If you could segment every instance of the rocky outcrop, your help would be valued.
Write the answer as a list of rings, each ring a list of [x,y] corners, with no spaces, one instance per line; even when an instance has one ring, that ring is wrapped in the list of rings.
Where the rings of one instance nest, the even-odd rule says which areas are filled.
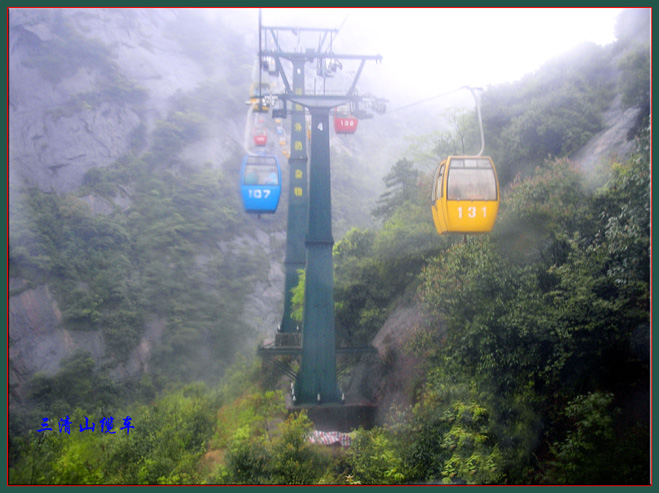
[[[122,379],[130,376],[149,373],[150,369],[149,363],[151,352],[163,335],[166,327],[166,322],[161,319],[153,319],[147,322],[144,333],[139,343],[132,351],[126,363],[115,367],[110,373],[113,378]]]
[[[11,9],[9,17],[10,30],[9,43],[9,183],[12,188],[37,187],[44,191],[71,192],[80,186],[85,172],[91,168],[106,166],[130,149],[136,131],[141,124],[150,130],[156,120],[165,117],[171,105],[171,97],[178,91],[186,91],[196,87],[205,76],[201,67],[184,54],[178,42],[167,35],[167,27],[177,22],[177,11],[172,9],[107,9],[97,10],[75,9],[44,9],[36,12],[30,9]],[[34,67],[34,53],[45,50],[48,44],[64,43],[61,25],[65,20],[70,30],[80,36],[98,42],[109,50],[108,60],[98,64],[83,64],[73,72],[50,78],[43,67]],[[100,101],[98,96],[90,98],[91,94],[103,95],[110,76],[123,80],[144,92],[148,100],[140,105],[129,105],[118,100]]]
[[[220,89],[240,91],[242,70],[232,65],[237,55],[228,48],[241,46],[244,34],[236,29],[218,30],[223,21],[218,17],[211,22],[200,13],[177,9],[16,9],[9,10],[9,184],[12,202],[20,199],[20,190],[34,186],[47,193],[77,193],[87,170],[110,165],[129,150],[140,152],[148,148],[150,137],[158,122],[167,118],[177,97],[191,93],[210,81]],[[9,323],[10,381],[14,403],[19,401],[25,384],[35,372],[56,373],[63,359],[77,349],[88,350],[99,364],[108,359],[102,332],[71,330],[63,320],[50,285],[31,286],[25,279],[13,278],[10,271]],[[281,219],[248,220],[244,235],[221,246],[227,253],[236,248],[267,256],[266,266],[245,301],[244,322],[261,335],[276,330],[282,308],[284,236]],[[227,95],[217,107],[226,111],[209,118],[202,135],[179,155],[181,166],[174,172],[185,173],[185,167],[220,166],[241,152],[245,124],[242,100],[233,105]],[[120,379],[151,371],[150,357],[166,330],[166,322],[155,316],[147,322],[140,341],[125,361],[110,370],[111,377]],[[89,193],[79,198],[96,214],[130,213],[134,191],[131,184],[124,184],[112,199]],[[195,53],[185,36],[206,22],[204,35],[228,47],[216,57],[211,53]],[[134,90],[139,100],[109,95],[108,83],[111,89]],[[199,263],[210,252],[195,252]],[[236,169],[226,169],[227,176],[236,176]],[[94,59],[84,58],[96,50],[99,56]],[[232,84],[224,81],[231,74]]]
[[[283,311],[284,263],[285,232],[280,231],[268,233],[260,229],[253,229],[249,232],[234,238],[230,241],[217,245],[222,252],[239,251],[260,252],[268,257],[266,268],[256,281],[252,290],[246,297],[242,319],[248,326],[253,327],[259,338],[269,337],[273,336],[280,322]]]
[[[61,360],[79,350],[87,351],[97,361],[103,361],[106,357],[106,346],[100,331],[90,331],[68,330],[62,323],[62,314],[47,284],[31,287],[24,279],[10,279],[9,318],[9,367],[10,403],[17,404],[21,402],[24,396],[24,384],[38,371],[52,376],[59,370]],[[131,352],[126,362],[113,368],[110,374],[113,378],[120,379],[149,372],[149,359],[151,351],[164,332],[165,322],[159,319],[153,319],[146,324],[145,331],[139,343]]]
[[[571,159],[585,171],[592,171],[597,164],[609,159],[623,160],[636,150],[636,143],[628,138],[629,132],[637,125],[640,108],[623,108],[621,95],[617,95],[603,116],[604,129],[593,137],[588,143],[574,154]]]
[[[9,402],[20,402],[22,395],[22,384],[28,380],[34,373],[41,372],[51,375],[58,370],[61,359],[71,354],[78,349],[89,351],[95,358],[100,359],[105,351],[105,345],[99,332],[69,331],[61,326],[62,316],[60,310],[47,285],[30,287],[24,279],[10,279],[10,293],[17,292],[9,298],[9,383],[13,399]]]
[[[414,403],[416,386],[422,379],[422,358],[407,348],[408,342],[420,332],[427,329],[421,310],[413,300],[404,299],[399,302],[371,343],[377,350],[377,354],[363,355],[353,373],[345,391],[346,400],[350,402],[368,402],[377,403],[378,409],[375,418],[377,424],[383,425],[392,413],[408,410]]]

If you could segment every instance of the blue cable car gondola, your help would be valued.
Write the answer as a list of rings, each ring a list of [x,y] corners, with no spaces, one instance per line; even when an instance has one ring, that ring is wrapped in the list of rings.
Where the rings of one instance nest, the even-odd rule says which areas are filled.
[[[264,154],[249,154],[244,157],[241,168],[241,192],[244,208],[246,212],[259,214],[268,213],[275,213],[277,208],[281,192],[281,170],[278,159],[274,155]]]

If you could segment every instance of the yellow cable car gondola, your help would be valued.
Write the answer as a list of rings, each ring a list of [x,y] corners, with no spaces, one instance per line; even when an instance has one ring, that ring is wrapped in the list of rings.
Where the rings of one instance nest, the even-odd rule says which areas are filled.
[[[252,83],[250,90],[250,101],[253,111],[259,113],[267,113],[270,107],[272,98],[271,87],[269,82],[262,82],[260,83]]]
[[[499,201],[499,187],[495,168],[492,159],[488,156],[450,156],[437,167],[433,180],[432,199],[432,213],[435,226],[439,234],[448,233],[482,233],[491,231],[498,213]]]
[[[479,100],[473,88],[469,88],[476,101],[481,138],[481,149],[477,155],[459,155],[449,156],[438,165],[434,175],[431,196],[432,214],[435,226],[439,234],[447,233],[486,233],[492,230],[498,213],[500,194],[496,169],[490,156],[481,156],[485,146]]]

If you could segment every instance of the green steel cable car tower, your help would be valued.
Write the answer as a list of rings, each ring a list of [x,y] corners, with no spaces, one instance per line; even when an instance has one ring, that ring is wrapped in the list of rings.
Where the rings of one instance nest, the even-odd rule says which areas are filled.
[[[258,27],[272,36],[275,46],[274,50],[259,48],[259,57],[272,57],[285,86],[285,93],[277,96],[285,104],[283,109],[273,110],[273,116],[286,116],[288,102],[292,104],[291,154],[289,161],[291,169],[287,234],[285,303],[283,319],[279,329],[280,335],[295,333],[298,325],[290,318],[290,291],[298,282],[297,270],[306,265],[304,312],[301,349],[271,348],[270,354],[301,354],[301,362],[292,393],[293,405],[308,406],[342,404],[344,399],[336,378],[336,344],[334,312],[333,245],[331,218],[330,140],[330,110],[346,103],[358,103],[361,98],[355,95],[356,84],[367,60],[381,61],[381,56],[353,55],[338,55],[331,52],[332,35],[339,31],[324,29]],[[315,62],[325,70],[339,60],[357,60],[361,62],[347,91],[340,95],[304,94],[304,69],[307,62]],[[279,48],[279,33],[282,29],[297,33],[304,31],[317,31],[323,34],[318,48],[287,53]],[[309,110],[311,117],[311,144],[308,181],[308,198],[304,187],[306,178],[305,127],[304,122],[305,108]],[[283,58],[293,62],[293,86],[292,90],[281,64]],[[330,52],[322,48],[329,34]],[[269,353],[265,348],[260,348],[262,354]],[[303,262],[302,251],[306,255]]]
[[[286,97],[292,102],[308,108],[311,114],[311,143],[309,181],[309,209],[307,235],[305,243],[307,247],[302,349],[301,364],[293,390],[294,405],[321,405],[342,403],[344,399],[336,379],[336,346],[334,308],[334,285],[332,252],[334,240],[332,236],[331,211],[330,149],[329,142],[330,127],[329,118],[330,110],[340,105],[359,100],[354,94],[357,81],[367,59],[380,60],[381,56],[332,55],[332,60],[358,59],[362,62],[346,95],[295,95]]]
[[[299,282],[298,271],[305,268],[306,258],[305,237],[308,219],[308,187],[305,108],[298,104],[293,104],[291,111],[291,148],[289,160],[290,172],[289,181],[286,254],[284,263],[285,271],[284,304],[283,316],[276,335],[275,346],[299,345],[299,325],[292,317],[292,291]],[[281,75],[287,95],[305,95],[305,66],[310,56],[310,52],[289,52],[282,49],[280,36],[287,32],[298,36],[301,32],[318,33],[322,36],[318,51],[325,51],[325,41],[330,40],[339,31],[332,29],[261,26],[259,31],[264,33],[266,47],[260,45],[259,52],[261,60],[265,57],[274,61],[276,74]],[[281,63],[282,58],[292,62],[292,88],[289,83]],[[284,108],[273,110],[273,117],[286,117],[288,109],[284,99]],[[268,50],[267,43],[271,41],[275,48]]]

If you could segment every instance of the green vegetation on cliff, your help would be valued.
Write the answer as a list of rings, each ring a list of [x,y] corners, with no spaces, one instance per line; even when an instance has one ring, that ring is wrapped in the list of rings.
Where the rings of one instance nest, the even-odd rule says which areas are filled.
[[[241,230],[234,180],[214,166],[190,165],[180,159],[181,150],[201,137],[207,127],[213,84],[178,98],[170,115],[155,125],[152,133],[138,129],[133,150],[108,168],[90,170],[79,193],[63,195],[30,190],[11,203],[9,269],[31,286],[47,283],[53,290],[67,329],[99,332],[108,348],[108,359],[97,364],[89,353],[78,352],[65,359],[55,375],[38,374],[29,382],[25,414],[10,416],[9,483],[30,484],[648,484],[650,477],[650,135],[646,109],[649,56],[646,46],[632,43],[633,21],[627,18],[619,41],[627,51],[615,63],[599,47],[585,46],[517,83],[489,89],[483,98],[484,127],[503,182],[500,214],[492,234],[467,238],[436,235],[428,207],[431,178],[407,159],[391,160],[385,191],[373,212],[378,228],[349,230],[334,246],[336,321],[340,344],[369,344],[400,299],[417,299],[425,322],[400,350],[421,360],[423,378],[414,388],[410,407],[392,410],[378,427],[353,431],[351,448],[334,450],[312,445],[305,438],[313,427],[305,413],[285,413],[283,391],[260,388],[258,361],[234,357],[249,330],[240,317],[244,299],[258,272],[268,268],[261,252],[220,249]],[[636,134],[637,152],[627,159],[602,163],[602,176],[588,177],[566,158],[602,128],[602,113],[616,97],[642,110]],[[148,358],[149,370],[136,379],[110,379],[109,369],[125,363],[146,330],[164,331]],[[114,416],[116,434],[78,431],[79,423]],[[88,200],[116,199],[109,214],[91,213]],[[442,154],[458,140],[434,141],[434,152]],[[71,435],[58,431],[58,421],[68,415],[72,423]],[[128,434],[120,428],[129,415],[135,428]],[[47,416],[54,431],[36,431]],[[466,125],[464,138],[473,141],[475,128]],[[189,34],[191,25],[183,24],[175,35]],[[194,37],[186,49],[208,41]]]

